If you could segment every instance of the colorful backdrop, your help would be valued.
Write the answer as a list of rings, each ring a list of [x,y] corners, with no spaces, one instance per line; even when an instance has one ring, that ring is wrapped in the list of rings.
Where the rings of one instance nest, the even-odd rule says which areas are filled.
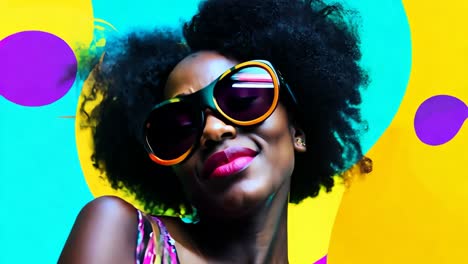
[[[346,185],[339,180],[332,193],[321,193],[318,197],[290,207],[289,235],[290,263],[303,263],[468,263],[468,257],[464,251],[468,246],[468,173],[462,167],[468,163],[468,127],[463,125],[468,116],[468,24],[465,19],[468,8],[468,2],[461,0],[405,0],[341,0],[344,5],[358,10],[363,54],[362,65],[369,71],[371,83],[364,91],[363,113],[369,124],[369,132],[363,136],[364,150],[374,163],[372,174],[349,176]],[[132,197],[113,191],[98,177],[89,162],[90,145],[88,131],[79,129],[79,120],[75,116],[84,82],[76,78],[80,62],[74,54],[82,47],[99,48],[104,46],[107,34],[122,34],[136,28],[150,28],[156,26],[176,26],[194,14],[199,1],[189,0],[166,1],[54,0],[0,0],[0,263],[55,263],[79,210],[94,197],[106,194],[117,194],[132,202]]]

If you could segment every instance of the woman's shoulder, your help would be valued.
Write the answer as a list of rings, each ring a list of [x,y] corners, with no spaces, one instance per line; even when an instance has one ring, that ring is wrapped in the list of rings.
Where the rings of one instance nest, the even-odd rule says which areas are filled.
[[[137,211],[132,205],[117,197],[111,196],[102,196],[90,202],[82,208],[76,220],[59,259],[59,263],[134,263],[134,255],[137,235],[138,215]]]
[[[130,218],[136,221],[137,210],[134,206],[122,199],[116,196],[101,196],[101,197],[94,199],[84,206],[79,215],[90,213],[95,215],[99,217],[100,216],[104,215],[108,218],[111,216],[119,216],[125,218],[120,220],[130,219]]]
[[[84,206],[80,212],[75,223],[75,224],[82,224],[93,232],[92,233],[96,232],[101,234],[105,231],[109,231],[111,229],[119,230],[118,234],[122,234],[127,230],[132,231],[132,236],[136,232],[135,227],[138,221],[137,214],[137,209],[132,205],[120,198],[115,196],[103,196],[93,200]],[[114,235],[113,233],[109,233],[106,235]]]

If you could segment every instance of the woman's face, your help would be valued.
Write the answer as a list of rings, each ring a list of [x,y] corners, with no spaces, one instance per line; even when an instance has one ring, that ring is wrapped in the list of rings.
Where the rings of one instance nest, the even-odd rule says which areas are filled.
[[[285,108],[280,103],[272,115],[259,125],[248,128],[235,126],[224,120],[206,108],[206,121],[198,147],[194,149],[190,157],[173,168],[183,185],[187,196],[192,203],[202,214],[215,216],[232,218],[241,217],[257,209],[279,193],[284,193],[286,198],[289,191],[290,179],[294,166],[294,151],[305,151],[305,147],[297,143],[296,138],[302,137],[302,133],[291,125]],[[170,98],[183,94],[193,93],[205,87],[225,71],[240,62],[231,60],[215,52],[200,52],[191,55],[179,63],[170,74],[165,90],[165,98]]]

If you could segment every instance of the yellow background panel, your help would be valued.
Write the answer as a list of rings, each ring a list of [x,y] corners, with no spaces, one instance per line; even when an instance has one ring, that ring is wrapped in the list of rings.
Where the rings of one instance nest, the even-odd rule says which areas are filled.
[[[452,141],[440,146],[427,146],[416,137],[413,125],[415,113],[422,102],[435,95],[444,94],[455,96],[468,103],[468,29],[466,19],[468,11],[468,2],[455,0],[440,2],[414,1],[404,1],[411,29],[413,50],[412,69],[409,85],[401,106],[391,125],[367,155],[374,160],[374,171],[364,179],[357,179],[343,197],[332,234],[328,260],[330,264],[401,263],[468,263],[467,247],[468,243],[468,173],[466,167],[468,163],[468,128],[466,124]]]

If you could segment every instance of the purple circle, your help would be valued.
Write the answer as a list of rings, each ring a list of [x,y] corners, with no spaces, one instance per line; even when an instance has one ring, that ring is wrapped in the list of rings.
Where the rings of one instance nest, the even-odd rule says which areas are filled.
[[[25,106],[42,106],[53,103],[63,97],[71,88],[75,80],[77,72],[77,60],[73,51],[65,41],[58,37],[50,33],[39,31],[23,31],[11,35],[0,41],[0,94],[10,101],[17,104]]]
[[[414,126],[416,134],[423,143],[434,146],[445,144],[454,138],[461,128],[468,117],[468,108],[463,101],[453,96],[445,95],[437,95],[428,99],[421,104],[416,113],[414,121]]]

